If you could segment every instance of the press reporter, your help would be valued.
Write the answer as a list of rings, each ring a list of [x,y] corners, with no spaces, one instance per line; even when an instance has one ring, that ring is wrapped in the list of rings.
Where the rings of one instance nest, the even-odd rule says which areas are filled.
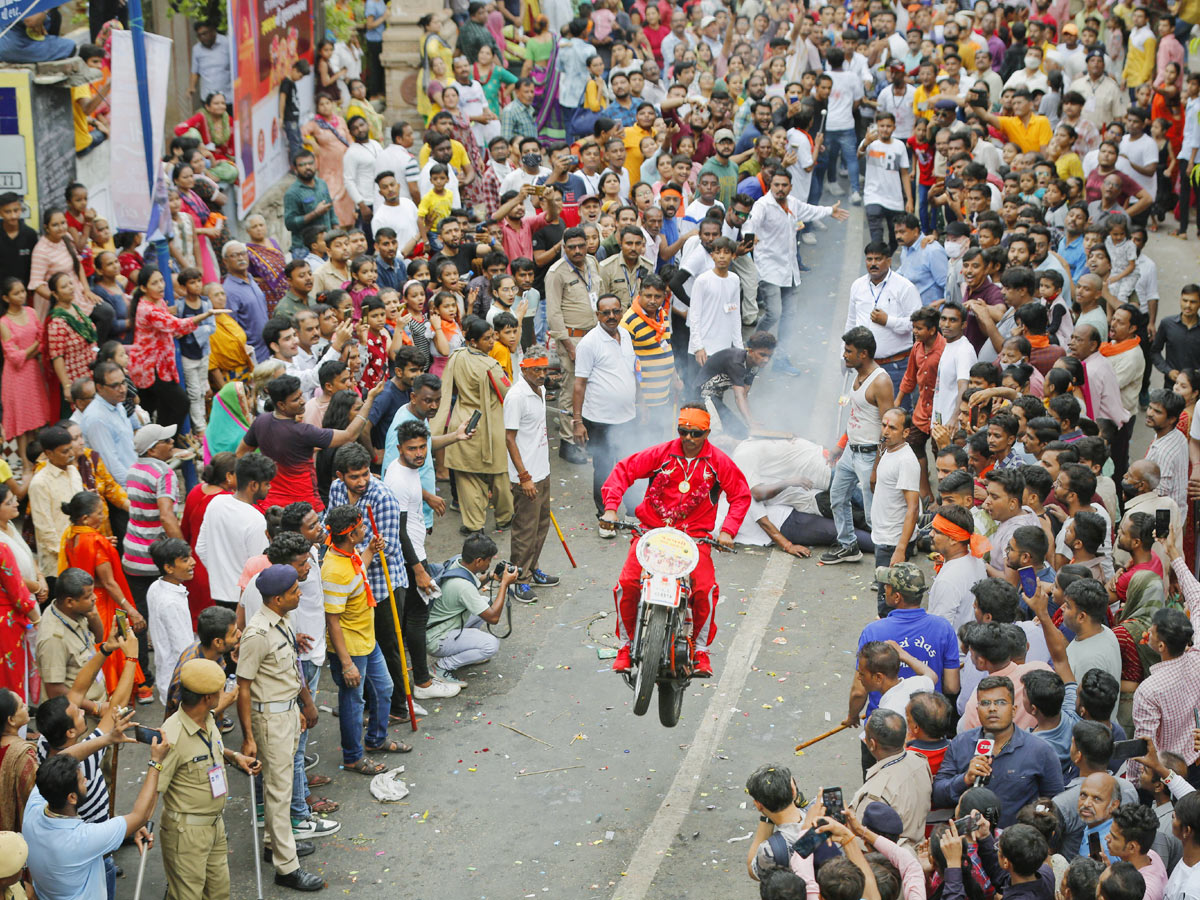
[[[499,649],[499,640],[483,626],[499,624],[511,585],[515,583],[519,574],[515,566],[508,565],[500,576],[496,596],[489,599],[487,586],[496,576],[490,574],[498,550],[491,538],[481,532],[465,538],[460,555],[449,562],[438,578],[441,593],[430,605],[426,635],[427,652],[436,661],[433,678],[449,684],[465,685],[453,674],[457,668],[484,662],[495,656]]]

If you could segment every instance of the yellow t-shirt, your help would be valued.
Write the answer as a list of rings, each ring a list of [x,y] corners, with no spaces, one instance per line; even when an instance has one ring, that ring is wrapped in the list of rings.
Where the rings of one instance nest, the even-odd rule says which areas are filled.
[[[465,171],[465,168],[470,164],[468,155],[463,144],[451,138],[452,150],[450,165],[460,172]],[[422,146],[419,156],[418,163],[422,168],[428,162],[430,155],[430,151],[429,144],[427,143]]]
[[[90,100],[92,95],[87,84],[71,88],[71,94],[75,143],[75,149],[77,153],[88,148],[92,142],[87,116],[82,107],[82,103]]]
[[[497,340],[489,354],[493,358],[497,360],[510,379],[513,377],[512,359],[511,354],[507,347]]]
[[[1070,177],[1075,177],[1084,178],[1084,172],[1080,158],[1075,152],[1071,152],[1061,155],[1055,162],[1056,170],[1059,178],[1065,180]]]
[[[327,614],[338,615],[347,651],[352,656],[365,656],[375,648],[374,612],[367,599],[367,587],[364,577],[355,573],[351,559],[331,549],[327,552],[321,567],[321,577],[324,590],[324,610]]]
[[[926,101],[930,101],[940,93],[940,89],[935,85],[932,91],[928,91],[923,85],[918,85],[915,92],[913,103],[915,115],[924,118],[928,120],[932,120],[934,112],[931,102],[927,109],[922,109],[919,104]]]
[[[1022,152],[1039,152],[1043,146],[1048,144],[1052,136],[1052,132],[1049,121],[1045,116],[1035,114],[1030,117],[1029,126],[1024,125],[1019,117],[1013,116],[998,116],[1001,129],[1009,140],[1016,144]]]
[[[418,208],[418,213],[421,218],[425,218],[431,211],[436,216],[433,224],[435,228],[442,220],[448,216],[452,208],[453,194],[447,189],[443,189],[442,195],[431,190],[423,196]]]

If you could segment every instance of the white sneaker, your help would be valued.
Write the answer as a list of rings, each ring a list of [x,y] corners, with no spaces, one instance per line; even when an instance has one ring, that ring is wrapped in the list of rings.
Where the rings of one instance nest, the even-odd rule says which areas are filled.
[[[432,673],[434,679],[448,685],[457,686],[461,689],[467,686],[467,683],[455,677],[452,671],[444,669],[436,666]]]
[[[862,196],[858,191],[854,191],[851,195],[850,199],[851,203],[857,205],[861,205],[862,201]]]
[[[823,221],[819,220],[815,220],[805,224],[819,231],[827,231],[828,227]]]
[[[456,696],[460,691],[460,687],[439,681],[433,678],[429,687],[424,687],[414,684],[412,689],[414,698],[425,699],[442,699]]]
[[[416,703],[414,699],[413,706],[413,710],[417,716],[428,716],[428,711],[418,703]],[[414,693],[414,698],[416,695]]]
[[[835,196],[843,196],[845,193],[844,189],[836,182],[829,182],[826,186],[831,194]]]
[[[814,236],[806,231],[802,233],[800,238],[803,243],[809,245],[815,245],[817,242]]]

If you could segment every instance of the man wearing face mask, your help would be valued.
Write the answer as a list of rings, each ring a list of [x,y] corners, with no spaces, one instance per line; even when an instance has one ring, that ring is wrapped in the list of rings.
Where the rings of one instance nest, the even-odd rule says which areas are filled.
[[[514,142],[509,148],[516,147],[519,151],[519,166],[502,180],[500,186],[501,195],[509,191],[518,191],[525,185],[533,185],[550,174],[551,170],[542,164],[543,160],[541,145],[538,139],[533,137],[524,137],[519,140],[519,145]],[[533,205],[530,195],[525,198],[525,215],[534,216],[539,210]]]
[[[1140,459],[1131,463],[1120,483],[1125,513],[1121,524],[1137,511],[1154,517],[1159,509],[1165,509],[1170,512],[1171,524],[1178,541],[1177,546],[1181,553],[1183,532],[1180,511],[1173,498],[1159,495],[1158,490],[1161,478],[1158,464],[1152,460]],[[1128,563],[1129,553],[1114,546],[1113,558],[1116,565],[1123,566]],[[1156,541],[1155,552],[1167,556],[1161,541]]]
[[[964,222],[952,222],[947,225],[943,247],[947,261],[944,295],[947,302],[962,303],[962,255],[971,246],[970,227]]]

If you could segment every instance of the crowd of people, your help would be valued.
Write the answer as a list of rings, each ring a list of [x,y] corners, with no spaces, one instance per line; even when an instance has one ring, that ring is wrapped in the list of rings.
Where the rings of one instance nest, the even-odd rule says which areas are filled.
[[[861,631],[845,727],[862,726],[863,788],[806,799],[784,766],[758,769],[746,786],[761,817],[747,863],[765,898],[1009,897],[1175,900],[1200,896],[1200,722],[1192,618],[1199,600],[1194,499],[1200,496],[1200,286],[1185,278],[1178,315],[1162,315],[1150,234],[1169,228],[1186,240],[1200,138],[1199,10],[1072,0],[961,4],[646,3],[474,2],[423,17],[417,120],[386,123],[379,46],[387,7],[367,2],[363,44],[326,41],[280,85],[279,109],[293,164],[279,234],[261,214],[232,224],[238,176],[230,141],[228,39],[198,22],[188,94],[200,104],[163,148],[173,229],[165,248],[108,227],[77,183],[32,228],[18,194],[0,194],[0,407],[12,463],[0,460],[0,885],[49,898],[114,896],[114,851],[164,805],[160,838],[170,895],[230,896],[223,810],[230,763],[252,776],[276,884],[308,892],[325,885],[299,861],[341,826],[306,747],[319,690],[336,691],[342,768],[376,778],[410,747],[388,731],[467,686],[459,670],[495,658],[507,604],[532,602],[559,582],[539,561],[551,522],[551,431],[563,467],[591,465],[598,537],[612,540],[619,506],[671,523],[698,502],[722,538],[843,566],[874,554],[878,617]],[[803,333],[821,292],[803,283],[806,253],[841,246],[853,208],[869,234],[841,336],[847,420],[836,447],[768,432],[781,420],[749,397],[759,378],[806,388]],[[130,814],[114,815],[111,752],[135,734],[150,745],[150,767]],[[458,515],[462,551],[440,564],[425,546],[448,510]],[[24,20],[0,48],[49,46],[42,13]],[[130,706],[161,703],[162,729],[137,731]],[[316,116],[301,123],[296,85],[312,74]],[[698,675],[712,674],[711,630],[696,634]],[[105,71],[108,53],[96,32],[79,57]],[[629,631],[637,560],[622,573]],[[500,533],[509,532],[508,565],[496,567]],[[933,552],[934,575],[909,560]]]

